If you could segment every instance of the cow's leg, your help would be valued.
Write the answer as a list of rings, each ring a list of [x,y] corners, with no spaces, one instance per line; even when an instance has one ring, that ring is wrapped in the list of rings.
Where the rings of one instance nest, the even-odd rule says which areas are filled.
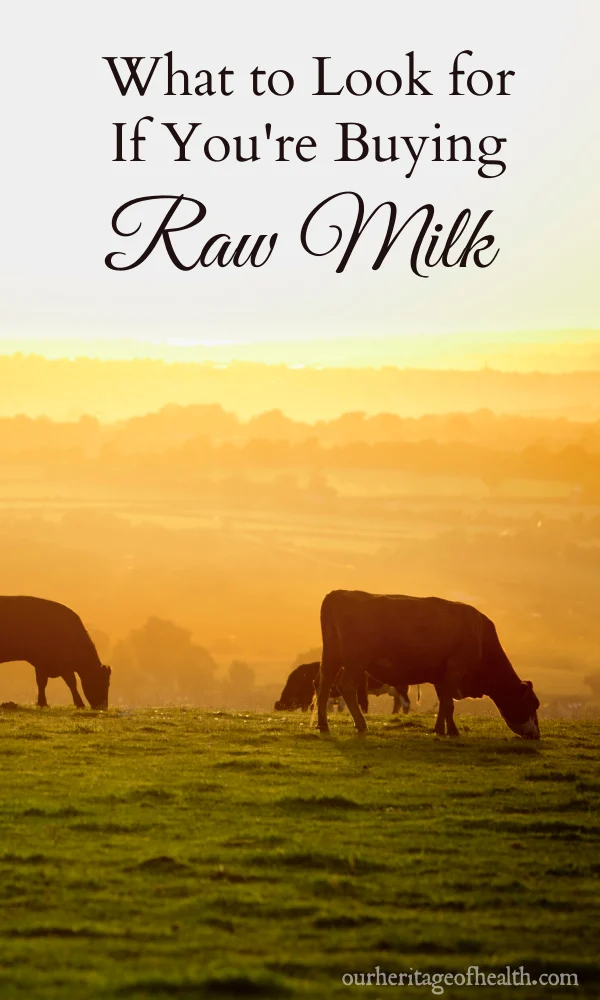
[[[438,699],[438,709],[434,732],[439,736],[445,736],[446,703],[441,685],[435,685],[435,688]]]
[[[77,686],[76,678],[74,672],[62,674],[64,680],[72,694],[74,705],[79,709],[84,709],[86,706],[79,693]]]
[[[327,703],[333,683],[342,666],[343,659],[341,646],[329,600],[330,594],[324,599],[321,609],[321,626],[323,645],[317,685],[317,728],[323,732],[328,732],[327,709]]]
[[[440,736],[444,736],[447,731],[447,736],[458,736],[459,732],[454,722],[453,716],[454,710],[454,702],[452,696],[441,691],[439,699],[439,703],[438,714],[435,726],[435,733]]]
[[[450,737],[457,737],[460,735],[457,727],[454,721],[454,699],[450,697],[447,704],[446,711],[446,725],[447,735]]]
[[[339,663],[331,660],[324,657],[321,663],[317,687],[317,728],[323,732],[328,732],[327,710],[330,693],[334,681],[339,670]]]
[[[367,674],[365,673],[358,687],[357,697],[359,706],[362,711],[367,714],[369,709],[368,692],[368,685]]]
[[[456,653],[448,660],[444,679],[440,685],[435,685],[440,704],[435,730],[438,735],[444,735],[444,720],[446,727],[447,735],[454,737],[459,736],[459,731],[454,721],[454,695],[460,696],[462,680],[465,675],[473,666],[476,661],[477,649],[469,645],[462,650]]]
[[[358,694],[359,686],[362,682],[362,678],[364,671],[354,671],[350,674],[347,668],[344,668],[338,678],[337,683],[347,706],[354,721],[355,727],[360,733],[367,731],[367,725],[359,705]]]
[[[399,712],[401,706],[404,715],[410,712],[411,705],[408,686],[407,687],[403,687],[401,691],[397,690],[394,699],[394,712]],[[396,700],[397,699],[398,706],[396,709]]]
[[[46,696],[46,688],[48,680],[48,675],[43,671],[37,668],[35,670],[38,692],[38,698],[37,703],[40,708],[48,707]]]

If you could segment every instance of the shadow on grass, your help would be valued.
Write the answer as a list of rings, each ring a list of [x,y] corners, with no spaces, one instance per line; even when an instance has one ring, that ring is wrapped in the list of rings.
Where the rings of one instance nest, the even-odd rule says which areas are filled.
[[[195,871],[190,865],[171,856],[161,855],[146,860],[125,869],[126,871],[135,872],[153,875],[187,875]]]
[[[41,939],[45,938],[68,939],[113,939],[122,940],[124,931],[117,929],[103,929],[98,927],[41,925],[21,928],[12,928],[4,932],[7,937],[21,939]],[[158,935],[143,935],[143,939],[154,939]]]
[[[0,856],[0,864],[17,865],[40,865],[49,863],[54,864],[58,863],[59,859],[42,853],[38,853],[27,855],[17,855],[13,853],[6,853]]]
[[[484,735],[464,736],[457,738],[437,737],[420,726],[404,733],[400,724],[391,731],[385,723],[385,727],[360,736],[348,731],[329,734],[326,738],[320,737],[320,750],[324,758],[341,757],[367,769],[376,764],[395,773],[399,766],[436,767],[443,764],[444,769],[456,769],[458,774],[466,764],[487,768],[491,767],[512,769],[520,761],[531,763],[532,759],[542,757],[544,749],[543,744],[510,737],[502,740]]]
[[[241,770],[286,770],[290,768],[289,763],[278,760],[240,756],[236,756],[231,759],[214,762],[213,767],[217,768]]]
[[[367,914],[352,915],[348,914],[333,914],[320,916],[313,920],[313,927],[325,930],[355,928],[371,924],[382,924],[381,918]]]
[[[362,856],[347,855],[314,851],[294,851],[276,850],[266,854],[258,854],[251,857],[251,863],[260,866],[281,866],[309,870],[322,870],[345,874],[362,874],[389,871],[389,866]]]
[[[366,807],[359,803],[343,795],[314,795],[310,796],[303,796],[283,797],[277,801],[277,805],[293,811],[305,812],[338,810],[343,811],[359,810],[365,808],[374,808],[372,807]]]
[[[531,772],[523,775],[523,780],[530,782],[575,782],[580,776],[574,772],[562,772],[548,769],[546,770]]]
[[[293,992],[289,985],[280,977],[260,970],[240,971],[231,970],[226,972],[210,974],[203,978],[191,979],[168,979],[160,977],[141,979],[121,986],[118,991],[118,995],[136,998],[155,997],[179,997],[185,1000],[195,1000],[199,997],[217,997],[227,1000],[238,997],[276,998],[288,996]]]
[[[468,823],[469,829],[476,830],[480,829],[516,835],[541,835],[548,838],[567,840],[578,840],[585,836],[595,839],[600,837],[600,825],[594,822],[588,823],[580,823],[557,820],[531,819],[525,817],[521,820],[509,820],[487,817],[482,819],[476,818],[469,818]]]
[[[82,810],[72,806],[68,806],[56,809],[40,807],[31,807],[23,811],[21,815],[28,818],[33,818],[38,817],[48,819],[73,818],[84,814]]]
[[[108,835],[126,834],[133,835],[147,831],[151,828],[148,824],[138,823],[133,823],[125,824],[114,822],[81,821],[70,825],[69,829],[74,832],[85,833],[98,833]]]

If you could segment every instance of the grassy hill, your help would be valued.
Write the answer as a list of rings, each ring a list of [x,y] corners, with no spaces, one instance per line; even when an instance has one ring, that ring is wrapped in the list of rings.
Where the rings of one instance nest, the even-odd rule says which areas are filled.
[[[600,992],[600,964],[598,960],[600,838],[598,757],[600,726],[597,722],[546,722],[540,744],[514,739],[500,720],[463,717],[461,740],[438,740],[429,733],[433,717],[373,718],[367,739],[355,738],[348,718],[334,718],[331,739],[310,730],[310,716],[208,713],[190,709],[114,710],[101,714],[64,709],[1,709],[0,996],[33,1000],[81,998],[260,997],[325,998],[387,995],[395,990],[345,986],[342,975],[380,970],[387,973],[464,973],[471,964],[491,973],[522,965],[532,978],[575,971],[580,987],[530,986],[526,997],[597,997]],[[470,988],[445,985],[445,997],[514,997],[517,987]],[[432,996],[431,986],[403,987],[401,997]]]

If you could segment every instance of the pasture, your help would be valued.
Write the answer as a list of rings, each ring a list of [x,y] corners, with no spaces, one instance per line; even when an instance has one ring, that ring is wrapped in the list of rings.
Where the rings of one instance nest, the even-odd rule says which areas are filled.
[[[0,996],[23,1000],[270,997],[307,998],[431,997],[431,988],[344,986],[341,976],[353,972],[465,972],[470,964],[491,972],[523,965],[534,980],[542,973],[578,972],[579,988],[476,988],[444,986],[445,997],[597,997],[600,993],[598,950],[600,866],[599,774],[600,724],[593,721],[544,722],[540,744],[515,738],[498,718],[459,717],[460,740],[433,738],[433,715],[371,718],[368,738],[355,738],[349,719],[334,717],[330,739],[312,731],[310,715],[264,715],[161,708],[102,712],[0,708],[1,802],[0,889]]]

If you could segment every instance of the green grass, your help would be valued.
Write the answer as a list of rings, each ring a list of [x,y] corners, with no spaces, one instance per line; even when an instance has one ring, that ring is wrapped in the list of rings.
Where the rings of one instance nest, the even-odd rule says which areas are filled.
[[[0,996],[14,998],[116,998],[291,997],[330,1000],[337,997],[432,996],[430,988],[372,989],[343,986],[343,973],[382,971],[464,972],[470,964],[491,971],[523,965],[531,974],[577,971],[580,989],[530,987],[524,997],[599,997],[600,779],[598,768],[600,724],[593,722],[545,722],[540,744],[515,739],[498,719],[460,718],[470,731],[458,741],[431,736],[432,717],[372,718],[369,736],[358,739],[347,718],[334,718],[329,739],[310,730],[310,716],[212,713],[181,709],[93,712],[25,709],[0,712],[1,841],[0,846]],[[519,989],[446,987],[445,997],[514,997]]]

